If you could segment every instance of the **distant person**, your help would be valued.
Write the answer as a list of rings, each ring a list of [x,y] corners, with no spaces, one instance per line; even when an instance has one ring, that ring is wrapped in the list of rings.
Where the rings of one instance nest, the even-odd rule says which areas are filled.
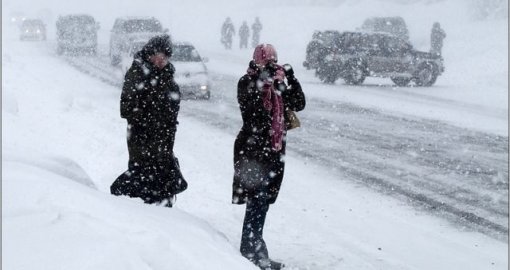
[[[172,54],[172,44],[168,35],[160,35],[150,39],[143,49],[135,54],[133,63],[126,73],[123,85],[120,103],[120,115],[127,120],[127,143],[129,155],[128,170],[119,176],[111,186],[111,193],[115,195],[124,195],[141,198],[147,204],[162,204],[168,207],[172,207],[175,195],[185,190],[187,185],[180,171],[179,164],[173,153],[175,135],[178,123],[177,118],[179,112],[181,94],[179,88],[174,79],[175,70],[169,59]]]
[[[231,49],[232,45],[233,36],[235,35],[235,29],[230,17],[227,17],[225,21],[222,26],[221,33],[221,41],[223,45],[224,45],[226,49]]]
[[[237,97],[243,121],[243,125],[235,141],[234,148],[234,171],[232,203],[237,204],[246,204],[246,211],[243,224],[240,253],[263,270],[275,270],[283,268],[283,264],[270,259],[266,245],[263,239],[263,232],[268,206],[276,201],[283,179],[285,160],[286,134],[290,120],[286,110],[301,111],[305,106],[305,97],[300,84],[294,75],[292,67],[287,64],[282,67],[277,64],[277,55],[273,46],[269,44],[261,44],[256,47],[247,72],[238,82]]]
[[[430,52],[437,55],[442,55],[442,53],[443,41],[446,36],[446,35],[445,31],[441,28],[439,22],[435,22],[432,29],[431,34],[431,48]]]
[[[252,47],[255,48],[259,43],[260,37],[260,33],[262,29],[262,25],[259,19],[259,17],[256,17],[254,22],[251,27],[252,29]]]
[[[240,47],[240,49],[247,48],[248,44],[248,40],[250,32],[250,30],[248,26],[246,21],[243,21],[243,23],[241,27],[239,29]]]

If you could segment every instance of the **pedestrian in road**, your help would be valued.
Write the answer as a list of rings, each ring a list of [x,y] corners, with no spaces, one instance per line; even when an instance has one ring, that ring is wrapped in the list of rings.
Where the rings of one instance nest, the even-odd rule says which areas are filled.
[[[442,55],[442,53],[443,41],[446,36],[445,32],[441,27],[439,22],[435,22],[431,31],[431,50],[430,52],[437,55]]]
[[[230,17],[227,17],[222,26],[221,33],[221,41],[223,45],[224,45],[226,49],[231,49],[232,45],[233,37],[235,34],[235,29]]]
[[[240,250],[241,254],[262,269],[281,269],[283,264],[270,259],[266,245],[263,239],[263,231],[267,212],[270,204],[275,203],[282,183],[284,172],[284,159],[286,143],[285,137],[290,119],[287,113],[289,110],[300,111],[305,108],[305,97],[300,84],[294,75],[292,67],[288,64],[281,66],[277,64],[277,54],[275,48],[269,44],[262,44],[255,47],[253,58],[245,75],[240,78],[237,89],[237,97],[243,121],[243,125],[235,141],[234,148],[234,172],[232,203],[237,204],[246,204],[246,211],[243,224],[242,235]]]
[[[252,47],[255,48],[259,43],[260,37],[260,33],[262,29],[262,25],[259,19],[259,17],[256,17],[254,22],[251,27],[252,29]]]
[[[239,29],[240,47],[240,49],[247,48],[248,44],[248,40],[250,32],[250,30],[248,26],[246,21],[243,21],[243,23],[241,27]]]
[[[111,193],[115,195],[124,195],[141,198],[145,203],[156,203],[171,207],[176,195],[186,189],[187,185],[180,171],[178,161],[173,152],[176,129],[178,124],[177,117],[179,112],[181,94],[178,86],[174,79],[175,70],[169,59],[172,54],[172,44],[168,35],[162,35],[151,38],[141,51],[135,54],[133,63],[125,75],[120,102],[120,115],[127,120],[127,142],[129,155],[128,170],[117,178],[111,187]]]

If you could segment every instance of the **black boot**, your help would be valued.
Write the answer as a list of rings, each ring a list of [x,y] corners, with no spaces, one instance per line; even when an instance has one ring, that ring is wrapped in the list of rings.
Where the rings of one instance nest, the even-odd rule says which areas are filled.
[[[285,265],[282,263],[274,261],[270,259],[262,259],[254,263],[262,270],[278,270],[283,269]]]

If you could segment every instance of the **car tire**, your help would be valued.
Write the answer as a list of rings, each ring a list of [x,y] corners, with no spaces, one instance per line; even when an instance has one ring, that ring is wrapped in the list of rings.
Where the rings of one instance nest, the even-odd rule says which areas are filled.
[[[391,79],[397,86],[402,87],[408,86],[411,80],[411,78],[401,77],[391,77]]]
[[[354,62],[347,65],[346,74],[344,78],[344,80],[347,84],[354,85],[358,85],[363,83],[366,77],[365,70],[364,66],[362,64],[355,62]]]
[[[208,92],[202,96],[202,99],[207,100],[209,100],[211,96],[210,92]]]
[[[58,45],[57,48],[57,55],[62,55],[64,51],[64,50],[62,46]]]
[[[117,66],[121,63],[121,59],[120,55],[111,55],[110,58],[112,67],[113,66]]]
[[[433,64],[429,63],[425,63],[420,66],[415,76],[414,81],[417,86],[421,86],[428,87],[433,85],[436,81],[438,76],[438,72],[437,67]]]
[[[329,84],[334,84],[337,79],[338,79],[337,75],[332,68],[323,68],[319,67],[316,71],[316,76],[323,82]]]

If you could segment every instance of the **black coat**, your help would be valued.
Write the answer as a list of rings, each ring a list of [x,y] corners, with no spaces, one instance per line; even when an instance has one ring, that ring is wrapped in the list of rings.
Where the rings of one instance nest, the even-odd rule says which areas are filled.
[[[126,119],[128,124],[127,133],[127,140],[129,155],[128,171],[121,175],[111,187],[111,192],[116,195],[128,195],[134,197],[140,197],[147,203],[158,202],[171,196],[170,184],[176,178],[182,178],[178,165],[173,153],[175,134],[178,122],[177,118],[180,106],[181,93],[174,79],[174,67],[170,63],[162,70],[157,69],[149,60],[149,52],[142,50],[136,54],[132,65],[126,74],[122,90],[120,106],[121,117]]]
[[[270,133],[272,116],[263,106],[262,91],[257,88],[257,76],[244,75],[238,82],[238,99],[243,121],[243,125],[236,139],[234,146],[234,168],[233,193],[232,202],[236,204],[244,204],[250,198],[257,196],[266,196],[269,203],[275,203],[283,178],[284,171],[285,137],[281,151],[276,151],[272,150]],[[287,89],[282,92],[282,97],[285,110],[302,111],[305,106],[305,97],[300,84],[296,79],[289,80]],[[288,121],[286,114],[284,120]]]

